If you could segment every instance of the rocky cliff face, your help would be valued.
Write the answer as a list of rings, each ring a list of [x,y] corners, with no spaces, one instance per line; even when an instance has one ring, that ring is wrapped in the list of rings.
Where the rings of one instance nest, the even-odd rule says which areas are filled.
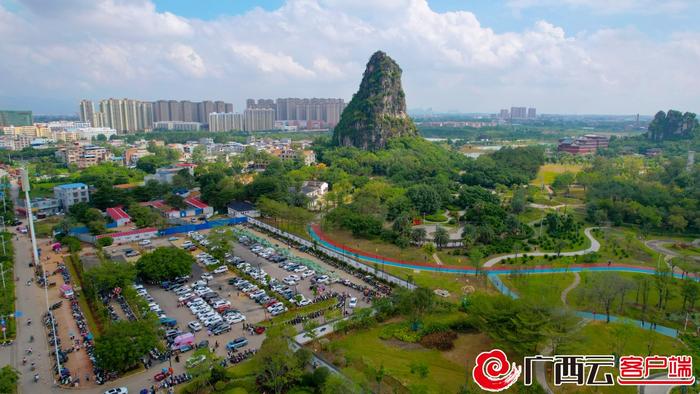
[[[414,136],[418,134],[416,126],[406,113],[405,95],[401,85],[401,78],[402,70],[396,62],[383,52],[378,51],[372,55],[367,65],[359,89],[343,112],[340,120],[334,131],[333,141],[337,144],[343,146],[353,146],[367,150],[375,150],[384,148],[389,139],[402,136]]]

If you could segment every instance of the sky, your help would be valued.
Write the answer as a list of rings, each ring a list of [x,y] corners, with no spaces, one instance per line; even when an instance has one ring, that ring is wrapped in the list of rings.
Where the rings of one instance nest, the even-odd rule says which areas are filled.
[[[171,99],[232,101],[235,111],[242,111],[246,98],[309,97],[339,97],[349,101],[358,86],[367,60],[376,49],[386,51],[403,68],[403,84],[409,108],[431,108],[436,112],[451,111],[493,113],[512,106],[534,106],[541,113],[578,114],[652,114],[660,110],[700,111],[700,3],[696,0],[268,0],[0,0],[0,109],[30,109],[39,114],[74,114],[81,98],[125,97],[146,100]]]

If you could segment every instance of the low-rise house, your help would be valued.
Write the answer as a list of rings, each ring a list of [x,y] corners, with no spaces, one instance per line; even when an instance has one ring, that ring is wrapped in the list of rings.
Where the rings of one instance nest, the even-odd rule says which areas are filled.
[[[36,197],[31,200],[32,210],[33,214],[38,218],[56,215],[61,211],[61,201],[55,198],[50,198]],[[18,204],[17,211],[26,215],[26,200],[22,199],[18,200]]]
[[[248,202],[238,201],[233,201],[227,205],[227,212],[229,217],[236,217],[247,216],[255,218],[260,216],[259,212],[254,205]]]
[[[120,207],[114,207],[112,208],[107,208],[106,212],[109,217],[120,227],[125,225],[131,222],[131,217]]]
[[[95,236],[95,239],[98,240],[102,238],[111,237],[115,244],[121,244],[134,242],[146,239],[156,238],[158,234],[158,229],[154,227],[146,228],[121,232],[104,234]]]
[[[80,202],[89,202],[89,193],[88,186],[83,183],[73,183],[60,185],[54,187],[54,198],[59,200],[61,204],[61,208],[66,211],[73,205]]]
[[[323,197],[328,191],[328,183],[321,181],[303,181],[301,189],[301,193],[305,195],[309,200],[309,209],[315,210],[321,208],[323,204]]]
[[[180,171],[184,169],[188,171],[190,175],[194,175],[194,170],[195,164],[187,163],[182,163],[169,167],[164,167],[156,169],[156,174],[150,174],[144,177],[144,182],[147,182],[151,180],[154,180],[160,183],[164,183],[171,184],[175,175],[177,175]]]

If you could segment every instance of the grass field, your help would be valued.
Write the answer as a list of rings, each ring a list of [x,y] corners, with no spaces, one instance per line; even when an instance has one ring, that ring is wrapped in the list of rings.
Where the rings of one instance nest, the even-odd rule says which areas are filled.
[[[671,279],[669,297],[664,311],[658,311],[656,307],[659,300],[659,291],[656,285],[655,277],[651,275],[631,273],[616,273],[621,278],[628,280],[630,284],[625,293],[624,300],[624,305],[620,306],[620,297],[616,298],[612,305],[611,314],[647,321],[653,319],[659,324],[675,328],[682,328],[686,314],[681,312],[683,302],[681,291],[683,281],[679,279]],[[581,272],[581,284],[569,294],[568,301],[574,308],[598,313],[604,313],[604,309],[591,289],[591,284],[595,277],[602,275],[608,275],[612,273],[594,272]],[[638,284],[641,279],[649,280],[649,294],[646,312],[643,312],[643,297],[637,297]],[[689,328],[692,328],[694,319],[698,313],[691,313]],[[695,312],[699,309],[696,303]]]
[[[359,384],[369,386],[375,393],[377,388],[372,372],[383,366],[385,371],[382,392],[406,392],[406,390],[425,388],[427,393],[456,393],[465,381],[467,360],[472,360],[479,352],[491,349],[491,341],[485,334],[460,334],[453,350],[444,352],[425,348],[418,344],[406,343],[394,340],[383,340],[378,337],[382,329],[380,325],[372,329],[355,332],[334,338],[328,356],[348,376]],[[428,374],[424,378],[411,372],[411,364],[422,364],[428,367]]]
[[[15,336],[16,332],[16,319],[12,318],[7,318],[7,316],[13,316],[15,312],[15,284],[16,284],[14,272],[14,260],[13,245],[11,241],[12,237],[11,233],[6,232],[0,234],[5,242],[6,254],[1,257],[4,279],[3,285],[0,289],[0,315],[5,316],[6,327],[5,336],[8,340],[12,340]],[[2,336],[0,336],[0,341],[2,340]]]
[[[561,354],[592,354],[609,355],[621,350],[621,354],[630,354],[644,356],[651,354],[665,355],[680,354],[687,354],[683,342],[646,330],[631,326],[622,326],[615,324],[608,324],[601,322],[590,322],[577,332],[571,341],[563,345],[556,353]],[[551,367],[549,368],[547,379],[555,393],[620,393],[631,394],[637,392],[637,387],[626,387],[618,385],[607,387],[603,390],[595,387],[578,387],[574,385],[563,385],[556,388],[552,383]],[[616,373],[614,368],[600,369],[599,374],[606,372]],[[615,335],[616,332],[624,335]]]
[[[561,298],[561,294],[563,290],[573,283],[575,276],[571,273],[561,273],[559,274],[516,275],[501,275],[501,279],[505,285],[517,294],[523,299],[532,301],[542,305],[558,306],[562,305]]]
[[[557,175],[566,172],[571,172],[576,173],[580,172],[583,167],[582,165],[574,164],[545,164],[541,166],[535,179],[531,181],[531,184],[536,185],[540,185],[544,184],[551,185]]]
[[[53,232],[53,228],[61,221],[62,216],[53,216],[48,218],[36,221],[35,224],[35,228],[37,237],[43,238],[47,238],[52,237]]]
[[[655,266],[658,260],[658,253],[647,247],[638,237],[637,232],[631,229],[621,228],[605,228],[593,231],[593,236],[600,242],[601,246],[599,253],[601,262],[611,261],[617,263],[651,266]]]

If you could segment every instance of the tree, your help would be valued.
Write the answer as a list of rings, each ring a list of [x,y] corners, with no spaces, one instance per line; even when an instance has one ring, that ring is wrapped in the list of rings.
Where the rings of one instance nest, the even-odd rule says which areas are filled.
[[[527,202],[527,192],[525,188],[518,187],[514,192],[511,201],[511,211],[516,214],[522,213],[525,209]]]
[[[562,173],[557,175],[556,176],[552,184],[552,187],[558,190],[566,189],[567,196],[570,192],[570,187],[573,183],[575,179],[576,175],[572,172],[567,172]]]
[[[550,312],[548,323],[549,323],[545,329],[546,335],[550,342],[550,345],[552,349],[552,354],[557,354],[560,347],[567,344],[572,338],[575,327],[579,321],[577,317],[574,314],[567,310],[562,308],[563,309],[555,309]]]
[[[385,374],[385,369],[383,364],[381,364],[379,368],[373,371],[374,379],[376,381],[377,385],[377,394],[381,394],[381,385],[383,381]]]
[[[435,189],[434,187],[423,184],[410,187],[405,194],[412,202],[418,212],[425,214],[431,214],[436,212],[440,207],[442,203],[440,195]]]
[[[280,333],[273,330],[268,330],[267,336],[257,353],[255,359],[257,363],[257,380],[264,390],[268,390],[277,394],[281,393],[296,383],[301,376],[303,366],[299,365],[298,360],[295,358],[294,353],[289,347],[286,337]]]
[[[688,224],[687,220],[685,219],[683,215],[677,214],[673,214],[675,215],[670,215],[667,220],[669,226],[675,231],[680,232],[684,231]]]
[[[314,319],[310,319],[303,323],[304,335],[304,337],[309,338],[311,341],[312,346],[314,346],[317,338],[318,334],[315,329],[319,327],[319,322]]]
[[[111,291],[117,287],[123,288],[133,283],[136,276],[136,270],[134,266],[127,263],[120,263],[109,261],[106,261],[96,266],[85,271],[84,275],[85,281],[85,287],[95,291],[93,295],[104,293]]]
[[[187,252],[181,249],[172,247],[160,247],[149,253],[143,255],[136,263],[136,268],[139,276],[146,281],[157,282],[191,274],[194,258]]]
[[[344,379],[339,375],[331,374],[326,380],[321,390],[321,394],[356,394],[360,393],[359,388],[353,383]]]
[[[694,280],[688,279],[683,282],[681,289],[681,294],[683,298],[683,304],[682,309],[685,311],[689,311],[693,310],[696,302],[700,296],[700,288],[697,282],[694,281]]]
[[[444,228],[440,226],[436,226],[436,228],[434,236],[434,241],[436,245],[439,249],[441,249],[446,245],[449,243],[450,239],[448,231]]]
[[[128,209],[128,214],[130,215],[133,222],[136,226],[140,228],[151,227],[162,227],[164,224],[164,220],[159,214],[149,207],[136,204],[131,204]]]
[[[100,367],[108,371],[124,372],[134,367],[140,363],[141,358],[160,343],[157,324],[153,319],[143,319],[135,321],[128,321],[124,320],[115,322],[107,327],[103,333],[95,339],[95,356]]]
[[[101,248],[112,245],[113,243],[113,238],[111,237],[105,237],[98,239],[96,242],[97,246]]]
[[[17,393],[17,385],[19,378],[20,373],[15,369],[9,365],[4,365],[0,370],[0,392],[5,393]]]
[[[81,249],[81,241],[78,239],[72,236],[65,236],[60,241],[63,246],[67,246],[70,253],[74,253],[80,251]]]
[[[436,252],[436,249],[434,244],[430,242],[423,244],[422,248],[428,259]]]
[[[418,245],[422,245],[425,240],[427,234],[425,228],[414,228],[411,232],[410,239],[411,237],[411,242]]]
[[[589,290],[591,296],[598,301],[599,304],[604,308],[606,315],[606,322],[610,323],[610,312],[614,301],[621,292],[622,288],[620,284],[622,281],[619,274],[613,273],[608,273],[604,275],[596,276],[592,281]]]

